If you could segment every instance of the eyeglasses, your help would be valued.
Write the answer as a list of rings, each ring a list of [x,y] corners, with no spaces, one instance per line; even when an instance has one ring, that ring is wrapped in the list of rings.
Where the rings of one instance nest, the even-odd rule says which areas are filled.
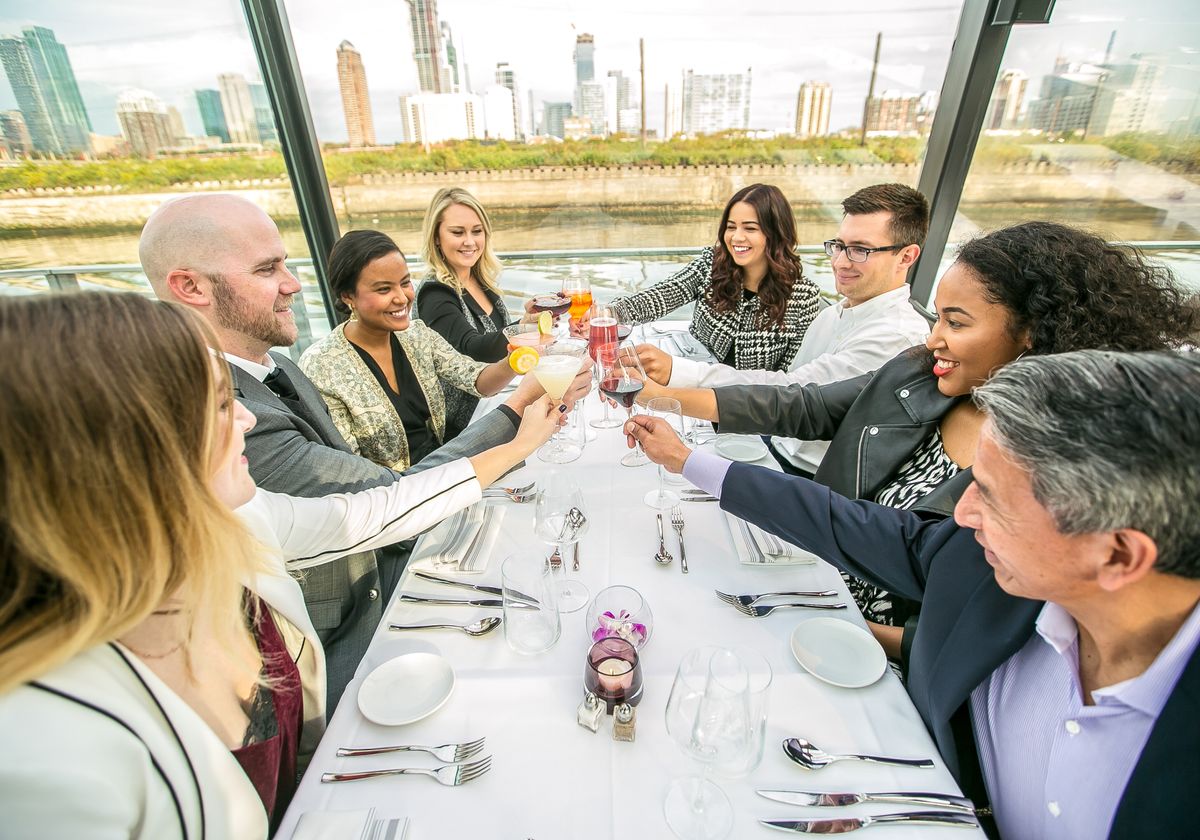
[[[865,263],[872,253],[884,251],[894,251],[908,246],[904,245],[894,245],[871,248],[854,245],[848,245],[838,240],[828,240],[823,243],[826,254],[831,258],[835,258],[844,252],[849,260],[854,263]]]

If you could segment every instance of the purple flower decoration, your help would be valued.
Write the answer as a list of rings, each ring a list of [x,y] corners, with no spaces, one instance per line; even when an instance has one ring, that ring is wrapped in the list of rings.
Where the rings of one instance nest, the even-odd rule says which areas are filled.
[[[611,611],[606,611],[598,617],[599,625],[592,633],[593,642],[606,638],[615,636],[624,639],[638,648],[647,640],[648,632],[644,624],[633,621],[633,616],[627,610],[620,610],[615,614]]]

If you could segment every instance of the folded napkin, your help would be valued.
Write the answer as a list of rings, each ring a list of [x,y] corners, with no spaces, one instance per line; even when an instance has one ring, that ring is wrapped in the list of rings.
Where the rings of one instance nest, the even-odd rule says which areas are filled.
[[[483,500],[444,520],[423,536],[414,549],[411,563],[418,567],[444,571],[449,569],[471,573],[485,571],[506,510],[498,505],[489,505]]]
[[[405,818],[374,819],[375,808],[351,811],[315,811],[302,814],[291,840],[404,840],[408,832],[409,820]]]
[[[783,541],[763,531],[754,525],[728,513],[726,514],[731,534],[741,563],[749,565],[800,565],[816,563],[819,558],[813,554]]]

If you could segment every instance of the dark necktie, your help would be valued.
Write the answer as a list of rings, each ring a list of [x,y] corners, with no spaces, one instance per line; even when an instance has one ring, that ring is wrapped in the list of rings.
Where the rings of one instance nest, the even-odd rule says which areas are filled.
[[[276,366],[264,379],[264,384],[296,413],[301,413],[301,400],[289,376],[280,366]]]

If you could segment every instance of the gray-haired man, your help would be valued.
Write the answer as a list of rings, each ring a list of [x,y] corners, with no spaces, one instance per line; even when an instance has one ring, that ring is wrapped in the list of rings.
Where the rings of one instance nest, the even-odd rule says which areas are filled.
[[[814,482],[681,450],[672,432],[640,417],[630,428],[652,457],[720,496],[722,507],[824,557],[851,573],[924,603],[910,659],[909,693],[961,786],[978,804],[990,800],[1000,834],[1013,838],[1174,837],[1196,832],[1185,805],[1200,785],[1200,607],[1200,355],[1188,353],[1118,353],[1088,351],[1023,359],[1004,367],[973,395],[986,418],[974,467],[974,482],[958,503],[954,521],[928,522],[911,513],[838,496]]]

